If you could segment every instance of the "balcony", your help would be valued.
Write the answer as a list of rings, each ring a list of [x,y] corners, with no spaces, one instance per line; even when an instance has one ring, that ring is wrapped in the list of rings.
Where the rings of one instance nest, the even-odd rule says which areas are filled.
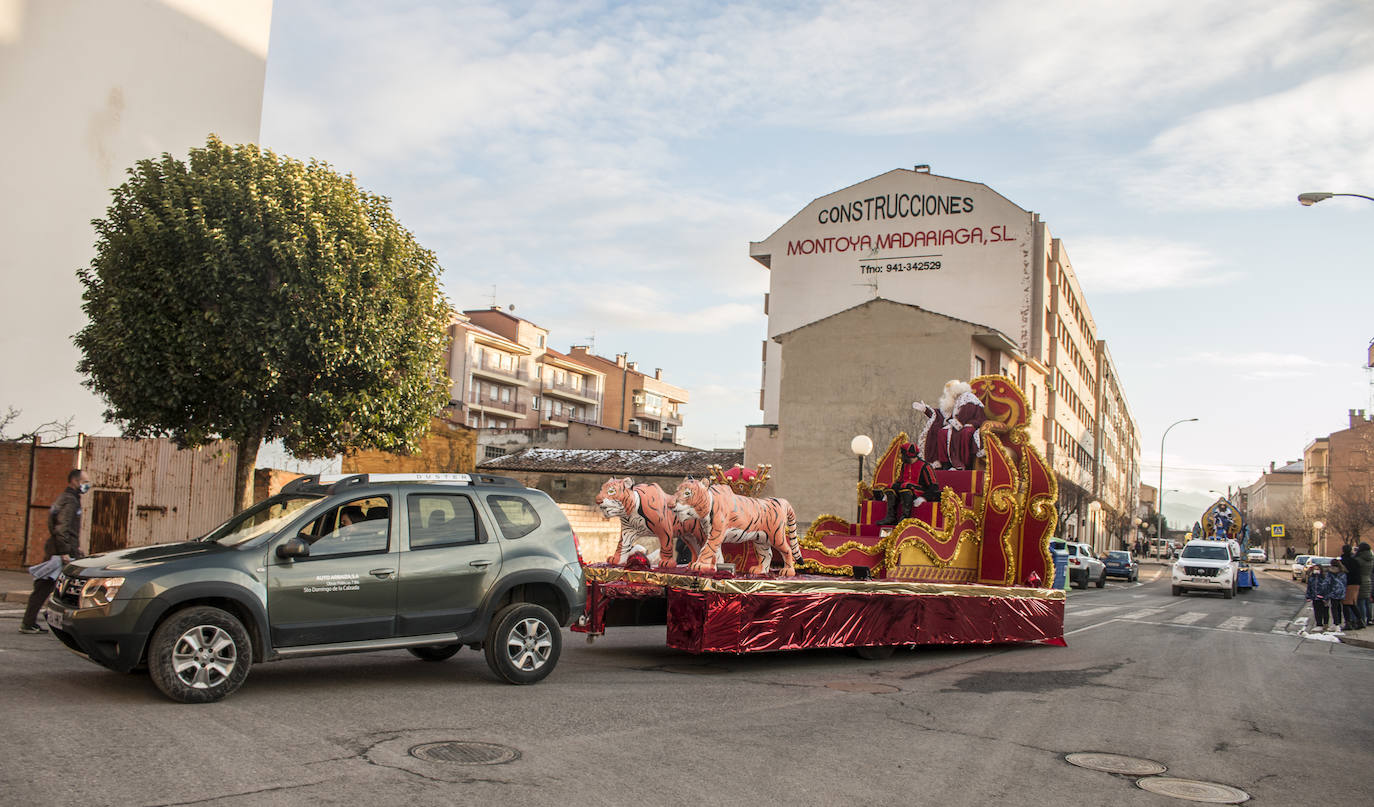
[[[474,362],[470,367],[471,373],[485,376],[505,381],[518,381],[523,382],[528,380],[529,376],[525,370],[502,367],[490,360],[485,360],[480,362]]]
[[[589,386],[543,381],[542,386],[542,394],[565,398],[585,403],[590,403],[598,405],[601,403],[601,394],[599,390]]]
[[[493,399],[475,394],[470,394],[468,401],[470,405],[483,409],[513,413],[521,416],[528,412],[527,405],[514,400],[510,401],[493,400]]]

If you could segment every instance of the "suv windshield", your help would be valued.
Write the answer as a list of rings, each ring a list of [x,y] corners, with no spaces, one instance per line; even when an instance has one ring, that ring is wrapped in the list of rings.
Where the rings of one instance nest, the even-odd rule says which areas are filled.
[[[1183,549],[1181,557],[1185,558],[1217,560],[1229,560],[1230,556],[1226,547],[1216,546],[1189,545]]]
[[[319,500],[319,496],[287,495],[278,495],[251,507],[235,516],[205,536],[201,540],[228,546],[235,546],[279,529],[300,510]]]

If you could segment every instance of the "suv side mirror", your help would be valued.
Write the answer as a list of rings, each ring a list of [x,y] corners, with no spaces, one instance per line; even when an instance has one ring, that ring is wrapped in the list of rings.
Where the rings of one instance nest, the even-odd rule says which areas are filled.
[[[277,557],[284,560],[307,557],[309,556],[309,543],[302,538],[298,536],[289,539],[285,542],[277,547],[276,552]]]

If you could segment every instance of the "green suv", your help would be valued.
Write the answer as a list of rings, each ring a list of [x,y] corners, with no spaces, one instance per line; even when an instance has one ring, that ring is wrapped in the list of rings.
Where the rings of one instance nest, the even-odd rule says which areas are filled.
[[[500,679],[521,685],[541,680],[555,667],[561,649],[561,629],[582,614],[585,585],[575,537],[565,515],[549,497],[510,478],[459,474],[361,474],[303,477],[204,536],[189,542],[121,550],[75,561],[65,566],[47,606],[51,632],[71,650],[120,673],[145,668],[159,689],[177,702],[210,702],[226,697],[243,683],[253,662],[308,656],[403,648],[425,661],[445,661],[466,645],[484,649],[487,663]]]

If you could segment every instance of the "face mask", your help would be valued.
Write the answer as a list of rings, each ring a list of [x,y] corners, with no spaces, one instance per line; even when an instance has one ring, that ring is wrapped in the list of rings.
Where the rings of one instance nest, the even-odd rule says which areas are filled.
[[[83,494],[87,493],[91,488],[91,483],[86,482],[80,484],[79,489],[80,493]]]

